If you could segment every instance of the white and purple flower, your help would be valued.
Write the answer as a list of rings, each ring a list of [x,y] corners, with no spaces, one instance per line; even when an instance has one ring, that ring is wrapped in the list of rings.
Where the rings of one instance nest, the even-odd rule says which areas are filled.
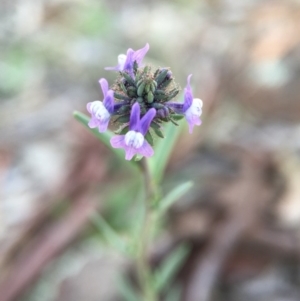
[[[176,113],[183,114],[184,114],[187,121],[189,125],[189,132],[192,133],[194,125],[201,125],[201,122],[200,117],[202,113],[202,109],[203,103],[201,99],[197,98],[193,98],[192,90],[191,89],[190,85],[190,81],[192,74],[190,74],[187,79],[187,84],[184,90],[184,103],[182,104],[174,102],[171,102],[167,103],[169,107],[173,109]]]
[[[201,99],[197,98],[193,98],[192,89],[191,91],[190,83],[190,79],[192,75],[193,74],[190,74],[187,79],[187,85],[184,90],[184,95],[183,112],[189,125],[189,132],[192,133],[194,125],[201,125],[201,122],[200,117],[202,113],[202,109],[203,103]]]
[[[126,160],[131,160],[135,154],[139,154],[145,157],[151,157],[154,153],[153,149],[147,141],[145,137],[149,129],[151,123],[156,114],[156,110],[154,108],[150,109],[140,120],[140,105],[137,103],[135,103],[132,108],[130,116],[129,131],[124,135],[118,135],[111,138],[111,145],[115,148],[124,148],[126,154],[125,157]]]
[[[87,109],[90,114],[91,114],[91,118],[88,124],[89,128],[97,128],[98,126],[99,132],[105,132],[107,129],[109,122],[110,118],[114,111],[114,94],[113,90],[109,90],[108,87],[108,83],[106,79],[103,78],[99,80],[99,81],[104,97],[103,102],[102,102],[98,100],[91,102],[87,104]]]
[[[142,61],[149,49],[149,44],[147,43],[144,47],[136,51],[130,48],[127,50],[127,54],[120,54],[118,57],[118,65],[114,67],[107,67],[104,69],[108,70],[125,71],[129,73],[131,75],[133,75],[133,68],[135,60],[139,67]]]

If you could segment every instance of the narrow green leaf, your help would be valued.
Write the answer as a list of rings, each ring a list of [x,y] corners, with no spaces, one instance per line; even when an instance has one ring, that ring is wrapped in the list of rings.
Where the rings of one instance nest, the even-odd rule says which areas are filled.
[[[167,164],[172,150],[178,137],[180,133],[183,128],[183,124],[182,122],[178,128],[169,123],[165,126],[164,133],[165,139],[160,139],[156,141],[155,154],[153,157],[149,158],[149,166],[151,173],[153,177],[158,183],[161,181]]]
[[[132,79],[130,75],[126,72],[120,72],[123,77],[125,78],[128,83],[134,86],[135,84],[134,80]]]
[[[164,138],[164,136],[162,132],[158,129],[154,129],[155,134],[159,137],[162,138]]]
[[[162,292],[166,290],[169,286],[175,275],[184,261],[189,252],[189,247],[185,245],[181,245],[172,252],[161,265],[157,270],[155,273],[154,277],[155,281],[154,280],[155,287],[158,292]]]
[[[179,126],[179,124],[174,120],[173,119],[171,115],[169,118],[169,119],[175,126]]]
[[[189,181],[178,186],[169,192],[163,199],[159,201],[157,210],[159,214],[162,214],[168,210],[172,204],[173,204],[181,198],[184,194],[188,192],[193,185],[193,182]]]
[[[151,131],[148,131],[145,137],[145,138],[150,145],[153,146],[154,145],[153,138],[150,132]]]
[[[139,301],[141,300],[137,293],[132,286],[128,281],[128,280],[123,277],[119,277],[117,283],[117,285],[122,296],[126,301]]]
[[[91,220],[94,225],[100,232],[108,243],[118,250],[122,253],[128,255],[130,254],[130,250],[128,248],[126,243],[125,242],[110,226],[103,218],[102,216],[96,213],[92,215]]]
[[[150,125],[150,126],[158,137],[163,138],[164,138],[164,136],[161,130],[161,126],[154,122],[153,121]]]

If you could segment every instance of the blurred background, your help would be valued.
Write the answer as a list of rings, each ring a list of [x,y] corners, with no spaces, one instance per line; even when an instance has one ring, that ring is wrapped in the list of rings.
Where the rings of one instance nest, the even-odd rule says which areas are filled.
[[[97,81],[105,76],[111,84],[116,74],[104,71],[104,67],[117,65],[117,54],[125,53],[128,48],[139,49],[148,42],[151,46],[144,62],[159,66],[169,66],[182,88],[191,72],[194,96],[203,99],[203,124],[190,135],[185,130],[178,140],[171,157],[163,184],[163,190],[167,191],[181,181],[193,179],[196,186],[173,207],[166,221],[165,226],[151,250],[150,259],[154,266],[181,242],[189,243],[191,251],[174,281],[181,289],[181,301],[259,301],[300,300],[300,98],[300,0],[294,0],[196,0],[186,1],[88,0],[14,1],[2,0],[0,4],[0,263],[0,301],[79,301],[122,300],[113,280],[120,274],[132,275],[132,262],[111,249],[89,222],[90,215],[97,209],[122,236],[131,227],[141,183],[90,133],[73,119],[72,112],[76,110],[86,113],[86,103],[103,97]]]

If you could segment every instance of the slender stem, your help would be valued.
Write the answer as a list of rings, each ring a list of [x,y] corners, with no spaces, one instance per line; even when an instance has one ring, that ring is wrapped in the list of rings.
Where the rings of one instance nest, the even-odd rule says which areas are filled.
[[[154,201],[157,197],[158,193],[158,189],[154,180],[152,177],[147,159],[145,158],[143,158],[141,162],[141,166],[144,176],[144,180],[146,191],[146,199],[148,199],[150,201]]]
[[[153,227],[154,220],[152,214],[152,205],[156,200],[158,196],[158,190],[154,181],[152,177],[149,169],[147,160],[144,157],[141,162],[141,165],[144,177],[146,194],[144,205],[144,217],[141,232],[139,249],[137,261],[137,266],[139,278],[145,301],[157,301],[158,297],[152,282],[152,276],[151,267],[147,259],[148,248],[151,241],[151,235]]]

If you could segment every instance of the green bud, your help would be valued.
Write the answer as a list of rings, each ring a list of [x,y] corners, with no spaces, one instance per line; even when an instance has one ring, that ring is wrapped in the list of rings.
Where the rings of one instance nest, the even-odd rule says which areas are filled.
[[[138,87],[143,83],[143,79],[139,79],[136,84],[137,88]]]
[[[131,86],[127,88],[127,91],[131,91],[136,92],[137,90],[135,87]]]
[[[152,103],[154,99],[154,96],[152,92],[149,92],[147,95],[147,99],[148,103]]]
[[[157,89],[155,93],[157,95],[165,95],[165,91],[160,89]]]
[[[166,98],[166,94],[164,90],[159,89],[155,91],[155,98],[158,100],[164,100]]]
[[[123,105],[118,111],[119,114],[129,113],[127,112],[129,111],[131,106],[129,105]]]
[[[138,96],[142,96],[144,92],[145,84],[145,82],[142,82],[139,86],[137,90],[137,94]]]
[[[125,93],[127,94],[127,90],[123,82],[121,82],[123,81],[119,82],[120,89]]]
[[[164,69],[156,76],[155,80],[157,83],[157,85],[159,85],[163,82],[166,77],[167,74],[169,70],[168,69]]]
[[[143,73],[145,74],[149,73],[147,72],[150,71],[150,66],[146,65],[144,68]]]
[[[157,78],[155,77],[159,74],[160,70],[161,69],[157,69],[154,74],[154,78]]]
[[[165,80],[160,86],[161,88],[165,88],[171,83],[173,79],[171,78],[172,79]]]
[[[162,104],[158,103],[154,103],[152,106],[153,108],[158,109],[163,109],[165,106]]]
[[[157,85],[157,84],[154,80],[150,85],[150,89],[152,93],[155,93]]]
[[[141,73],[140,72],[137,72],[135,79],[136,84],[140,79],[141,75]]]
[[[138,97],[136,100],[138,101],[136,102],[143,103],[144,99],[142,97]]]
[[[150,84],[146,84],[145,88],[145,92],[148,93],[150,90]]]
[[[179,90],[175,89],[173,89],[168,95],[167,99],[168,101],[172,99],[177,96],[177,95],[179,92]]]
[[[134,81],[129,74],[125,72],[121,72],[121,75],[125,78],[127,82],[133,85],[135,85],[135,82]]]
[[[127,88],[127,94],[131,97],[135,97],[136,95],[137,89],[135,87],[131,86]]]

